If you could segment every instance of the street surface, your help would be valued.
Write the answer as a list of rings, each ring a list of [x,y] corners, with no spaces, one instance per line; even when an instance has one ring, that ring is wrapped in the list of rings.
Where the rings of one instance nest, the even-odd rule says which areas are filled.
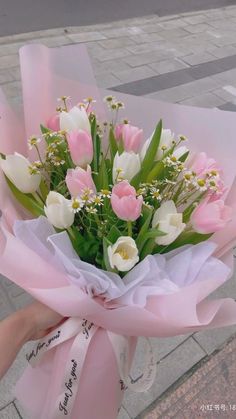
[[[126,1],[106,0],[42,0],[38,1],[32,0],[0,0],[0,36],[26,32],[37,30],[67,26],[79,26],[113,21],[127,18],[138,17],[154,14],[160,16],[219,7],[223,7],[236,4],[236,0],[138,0],[130,0]]]

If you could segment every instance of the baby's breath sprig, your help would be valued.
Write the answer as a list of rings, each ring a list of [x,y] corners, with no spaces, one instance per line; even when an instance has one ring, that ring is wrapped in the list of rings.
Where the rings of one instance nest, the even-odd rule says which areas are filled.
[[[36,174],[40,174],[41,172],[42,167],[43,169],[43,165],[40,161],[36,161],[32,163],[29,167],[29,173],[32,175]]]
[[[93,202],[94,196],[95,195],[93,190],[89,188],[84,188],[82,191],[81,195],[80,196],[81,199],[85,206],[86,205],[87,205]]]
[[[83,209],[84,205],[84,202],[79,198],[73,198],[70,203],[69,205],[75,214],[79,212]]]
[[[68,112],[68,110],[67,101],[71,99],[69,96],[60,96],[62,97],[58,98],[59,103],[61,101],[63,104],[64,108],[62,107],[58,107],[57,110],[58,112],[62,112],[63,111]]]
[[[41,141],[41,138],[35,136],[31,136],[29,140],[28,141],[29,149],[35,148],[38,155],[39,159],[43,166],[43,161],[39,150],[38,145]]]
[[[110,199],[111,197],[111,191],[107,189],[101,189],[100,193],[99,191],[99,196],[103,198],[107,198]]]
[[[112,126],[116,125],[118,117],[118,113],[120,109],[121,110],[125,108],[124,103],[116,99],[116,97],[111,95],[109,95],[104,98],[104,102],[107,103],[108,108],[113,112],[115,112],[115,115],[112,121]]]
[[[28,145],[30,150],[34,147],[35,147],[41,142],[41,138],[35,136],[31,136],[28,141]]]

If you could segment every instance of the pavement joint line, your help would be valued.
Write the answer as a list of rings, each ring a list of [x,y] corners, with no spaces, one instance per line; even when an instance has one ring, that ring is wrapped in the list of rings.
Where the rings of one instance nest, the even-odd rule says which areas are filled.
[[[158,91],[165,90],[171,88],[208,77],[236,68],[236,54],[230,56],[218,59],[213,59],[212,61],[200,64],[197,64],[190,67],[150,77],[145,79],[137,80],[132,82],[126,83],[111,87],[111,90],[117,91],[123,93],[132,94],[135,90],[135,94],[138,96],[154,93]]]
[[[209,360],[211,356],[207,356],[201,359],[195,364],[172,384],[155,400],[138,415],[135,419],[145,419],[146,414],[151,411],[153,410],[153,408],[157,407],[159,403],[166,399],[172,392],[186,381],[188,380],[188,378],[192,376],[196,370],[197,370],[202,366]]]
[[[157,365],[161,363],[171,354],[190,338],[193,337],[193,334],[189,335],[186,335],[186,338],[182,341],[176,346],[167,353],[160,359],[157,361]],[[194,339],[197,344],[199,343]]]
[[[198,342],[193,333],[192,337],[194,341],[198,344],[203,351],[203,353],[204,351],[207,357],[208,355],[208,354],[206,350],[201,344],[201,343]]]
[[[24,419],[21,414],[21,413],[18,408],[15,402],[15,401],[14,399],[13,404],[14,406],[20,418],[20,419]]]
[[[216,398],[211,399],[213,403],[228,402],[230,398],[234,404],[235,394],[231,391],[231,385],[235,386],[235,382],[233,373],[235,372],[236,350],[236,341],[234,336],[214,357],[210,357],[204,362],[203,362],[201,367],[197,370],[164,398],[158,401],[143,412],[137,419],[153,418],[171,417],[180,418],[199,417],[200,414],[194,415],[197,401],[199,402],[198,409],[200,404],[207,404],[211,401],[205,397],[214,396],[213,392],[208,393],[206,389],[216,389]],[[218,381],[217,387],[214,385],[216,377],[222,381]],[[223,395],[226,398],[223,400],[218,397]],[[233,366],[233,371],[230,378],[230,371]],[[226,417],[235,418],[235,414]],[[181,411],[181,415],[178,415],[177,409]],[[183,414],[183,408],[188,415],[189,416]],[[213,418],[219,417],[219,415],[211,416]],[[220,388],[223,384],[224,388]],[[194,416],[190,416],[192,412]],[[200,391],[197,390],[201,387]],[[202,418],[207,416],[203,415]],[[229,393],[229,398],[227,397]]]
[[[198,370],[214,357],[215,355],[219,355],[223,349],[227,348],[228,345],[236,339],[236,335],[235,333],[229,338],[221,345],[210,354],[211,355],[208,354],[191,367],[191,368],[180,377],[166,390],[155,400],[138,415],[135,419],[145,419],[147,413],[151,412],[160,403],[170,396],[174,391],[176,389],[182,385],[185,382]],[[206,351],[202,348],[204,352]],[[210,370],[212,371],[214,367]],[[226,355],[230,356],[230,354]]]
[[[13,403],[15,402],[12,400],[11,401],[7,403],[7,404],[2,407],[0,407],[0,414],[1,412],[2,411],[12,404]]]

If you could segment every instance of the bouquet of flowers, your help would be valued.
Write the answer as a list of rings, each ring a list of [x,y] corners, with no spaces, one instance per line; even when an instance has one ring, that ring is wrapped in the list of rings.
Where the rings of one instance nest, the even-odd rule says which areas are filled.
[[[152,135],[142,146],[143,131],[125,121],[116,125],[119,109],[125,106],[111,95],[104,98],[115,117],[111,122],[99,123],[96,116],[92,111],[93,98],[88,98],[83,103],[68,109],[66,96],[61,98],[63,106],[58,108],[58,114],[48,121],[49,128],[41,125],[42,138],[32,136],[29,140],[29,147],[34,147],[38,155],[38,160],[31,162],[24,156],[18,153],[11,155],[1,155],[0,164],[9,187],[18,202],[35,217],[46,216],[49,223],[55,228],[55,232],[67,231],[73,247],[78,256],[81,260],[99,268],[123,276],[149,255],[162,254],[186,244],[196,244],[206,240],[215,232],[223,229],[232,218],[232,208],[224,204],[225,185],[219,164],[203,152],[198,154],[193,159],[186,146],[180,146],[187,139],[182,135],[176,140],[170,129],[163,129],[161,120]],[[38,144],[44,140],[44,156],[40,152]],[[114,284],[123,282],[114,275]],[[104,145],[108,136],[108,147]]]
[[[62,96],[55,113],[41,120],[40,131],[28,138],[31,158],[13,148],[14,153],[6,152],[7,136],[0,148],[1,196],[4,201],[2,208],[0,260],[2,273],[25,289],[35,297],[68,318],[65,323],[40,341],[26,357],[31,365],[21,380],[17,391],[19,399],[33,418],[60,418],[65,416],[84,419],[110,419],[116,417],[124,388],[130,387],[137,391],[149,390],[155,376],[155,359],[149,341],[145,370],[139,381],[134,383],[130,377],[129,372],[138,336],[171,336],[205,328],[236,323],[236,303],[232,300],[205,300],[207,296],[229,278],[232,268],[230,252],[236,236],[235,197],[235,171],[225,174],[222,162],[214,159],[214,149],[209,157],[205,151],[191,152],[191,142],[183,135],[176,136],[159,121],[147,140],[143,131],[119,115],[126,104],[109,93],[104,100],[109,112],[107,119],[101,119],[95,108],[94,98],[90,97],[74,105],[69,97]],[[4,107],[3,122],[7,126],[10,111]],[[88,403],[90,392],[95,392],[94,403]],[[106,401],[106,391],[110,396]]]

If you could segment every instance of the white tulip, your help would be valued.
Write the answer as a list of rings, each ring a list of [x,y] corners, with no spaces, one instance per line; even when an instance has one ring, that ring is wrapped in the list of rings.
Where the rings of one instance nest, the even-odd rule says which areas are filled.
[[[162,132],[159,146],[157,152],[156,157],[155,155],[155,160],[159,160],[162,158],[163,154],[161,147],[164,146],[168,149],[172,147],[172,141],[174,140],[174,136],[170,129],[162,129]],[[152,139],[154,132],[148,140],[147,139],[143,146],[140,155],[142,162],[147,152],[147,151]]]
[[[171,200],[165,202],[161,204],[160,208],[156,210],[153,217],[152,226],[153,228],[157,228],[167,235],[159,237],[155,240],[158,245],[168,245],[174,241],[181,234],[184,229],[186,225],[183,221],[182,213],[178,213],[174,202]]]
[[[46,200],[46,204],[44,208],[45,213],[50,223],[55,227],[59,229],[67,229],[73,224],[75,215],[71,206],[70,205],[70,200],[68,200],[61,194],[54,191],[50,191],[48,195]]]
[[[109,262],[112,269],[117,268],[118,271],[124,272],[128,271],[134,267],[139,260],[138,251],[135,240],[128,236],[121,236],[116,242],[116,243],[111,246],[107,248],[108,254]]]
[[[63,111],[60,114],[60,129],[69,132],[80,129],[85,131],[90,134],[91,134],[91,128],[88,116],[86,110],[82,107],[80,108],[76,106],[67,112]]]
[[[13,155],[7,155],[5,159],[0,158],[0,166],[8,179],[17,187],[17,189],[24,193],[34,193],[39,187],[41,180],[41,174],[31,174],[29,168],[31,164],[27,158],[22,155],[18,153],[14,153]]]
[[[122,154],[116,153],[113,164],[113,180],[114,184],[118,180],[126,180],[131,181],[132,178],[139,172],[141,168],[141,164],[139,154],[137,154],[133,152],[125,152],[125,150]]]
[[[187,147],[183,146],[181,146],[174,150],[173,155],[177,160],[183,156],[183,155],[189,151]]]

